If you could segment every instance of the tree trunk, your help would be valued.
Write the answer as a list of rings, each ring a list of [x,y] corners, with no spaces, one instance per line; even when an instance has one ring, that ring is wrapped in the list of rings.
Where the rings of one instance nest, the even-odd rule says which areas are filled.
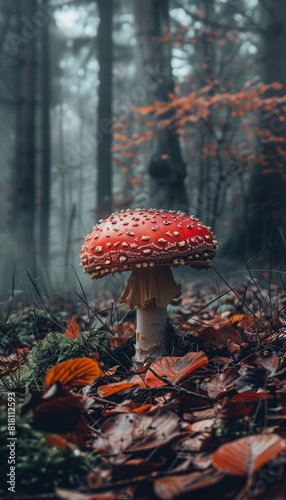
[[[97,206],[101,209],[96,213],[100,217],[110,214],[112,211],[112,156],[111,152],[112,142],[112,29],[113,7],[113,0],[98,0],[100,23],[98,35],[98,43],[99,77],[100,82],[99,87],[98,126],[98,130],[97,175]]]
[[[66,194],[67,190],[66,183],[66,178],[67,172],[63,170],[59,179],[60,186],[59,190],[60,194],[60,201],[58,221],[59,221],[59,238],[64,241],[66,241],[67,229],[67,209]],[[60,111],[58,115],[58,147],[60,163],[63,164],[65,163],[64,145],[65,141],[64,132],[64,112],[62,104]]]
[[[254,256],[270,245],[273,262],[281,263],[281,259],[285,259],[285,245],[283,241],[286,233],[285,215],[286,211],[285,176],[286,170],[285,161],[277,154],[276,143],[272,141],[265,144],[259,143],[257,154],[261,153],[267,163],[263,168],[261,164],[255,164],[250,178],[247,198],[246,217],[242,220],[239,228],[232,235],[222,251],[231,257],[238,258],[243,254],[246,258]],[[261,24],[265,29],[261,42],[261,53],[265,54],[262,71],[262,80],[266,83],[279,82],[283,84],[283,89],[278,92],[269,91],[266,97],[271,97],[275,95],[284,95],[286,90],[285,39],[284,27],[286,22],[286,4],[273,0],[271,7],[274,13],[279,12],[279,18],[268,14],[264,19],[265,10],[261,16]],[[270,132],[271,136],[282,137],[286,140],[286,126],[284,121],[279,121],[277,116],[265,118],[265,110],[261,119],[260,127]],[[263,251],[259,259],[269,261],[269,252]],[[269,172],[261,174],[264,169]]]
[[[41,131],[42,139],[42,169],[41,188],[42,196],[41,203],[40,226],[40,259],[44,267],[48,268],[49,262],[50,226],[49,228],[50,216],[50,63],[49,40],[49,22],[41,28],[42,39],[41,42],[42,55],[41,60],[42,67],[41,68],[41,107],[42,111],[41,115],[42,121]],[[48,0],[44,0],[44,4],[48,4]]]
[[[174,92],[171,63],[171,46],[168,40],[163,42],[162,38],[168,33],[163,29],[169,26],[168,0],[134,0],[134,6],[139,66],[138,71],[142,93],[145,101],[139,104],[151,105],[157,100],[164,101],[169,101],[169,93]],[[181,154],[180,145],[176,132],[170,127],[159,133],[158,138],[151,139],[147,144],[147,168],[149,176],[150,206],[157,208],[188,210],[188,198],[185,185],[186,167]],[[163,118],[168,118],[171,116],[166,114]]]
[[[16,155],[13,174],[13,192],[12,201],[13,223],[12,225],[13,255],[17,263],[17,269],[18,273],[22,273],[27,267],[33,275],[36,271],[35,254],[35,136],[35,115],[36,67],[36,37],[34,36],[29,39],[27,43],[21,45],[19,56],[19,65],[23,64],[22,68],[19,67],[19,80],[20,96],[17,113],[16,136]],[[35,0],[26,0],[22,5],[22,14],[28,19],[32,19],[33,15],[36,11],[37,4]],[[24,62],[20,61],[22,56]],[[19,22],[19,30],[21,25]]]
[[[84,182],[85,160],[83,156],[82,163],[79,169],[78,176],[78,190],[77,219],[77,223],[78,221],[77,228],[78,234],[81,234],[83,230],[82,223],[83,217],[83,204],[84,186]],[[78,110],[78,114],[80,119],[79,140],[79,144],[83,139],[85,112],[84,100],[80,95],[78,103],[79,107]]]

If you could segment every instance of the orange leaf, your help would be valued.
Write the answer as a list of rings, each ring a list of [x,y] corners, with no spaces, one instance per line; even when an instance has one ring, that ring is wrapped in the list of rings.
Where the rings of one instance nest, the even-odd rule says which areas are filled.
[[[253,474],[278,454],[285,448],[285,440],[281,439],[281,437],[275,434],[269,434],[267,435],[258,435],[246,436],[226,444],[220,446],[218,450],[210,456],[211,462],[216,469],[227,474],[238,476],[248,476]]]
[[[123,165],[123,161],[122,160],[118,158],[114,158],[114,163],[118,166],[122,166]]]
[[[144,106],[137,109],[132,107],[130,110],[131,112],[135,111],[139,112],[142,116],[149,114],[155,110],[154,105],[150,105],[148,106]]]
[[[151,404],[146,404],[139,407],[133,409],[132,411],[135,413],[151,413],[153,411],[157,411],[157,407]]]
[[[124,343],[124,342],[128,340],[128,338],[118,337],[113,337],[109,340],[110,346],[113,349],[118,347]]]
[[[154,361],[147,372],[145,381],[148,386],[155,387],[168,385],[154,375],[164,376],[166,380],[172,383],[177,383],[184,378],[190,373],[200,367],[208,363],[208,359],[204,352],[200,351],[199,353],[191,352],[183,357],[173,357],[169,356],[161,357]]]
[[[126,134],[116,133],[115,132],[114,137],[115,140],[124,141],[127,139],[127,135]]]
[[[97,391],[100,397],[104,397],[103,398],[118,392],[124,389],[134,387],[140,387],[145,388],[146,386],[141,376],[137,375],[135,375],[119,382],[112,383],[105,385],[99,387]]]
[[[81,386],[85,386],[94,380],[100,377],[101,372],[97,362],[90,358],[78,358],[72,360],[66,361],[58,364],[51,368],[46,375],[45,380],[46,389],[49,389],[54,383],[58,382],[67,389],[70,389]]]
[[[147,120],[145,123],[146,127],[151,127],[155,125],[156,123],[156,121],[151,120]]]
[[[80,328],[79,326],[75,315],[73,315],[70,323],[68,326],[66,331],[64,335],[72,339],[76,339],[80,332]]]
[[[232,316],[229,320],[230,324],[235,324],[235,323],[244,330],[249,328],[251,326],[254,331],[257,326],[258,326],[258,322],[254,315],[250,315],[237,314]]]
[[[45,442],[48,447],[58,447],[64,450],[65,450],[68,448],[67,441],[62,437],[56,434],[50,435],[45,436]]]
[[[163,38],[162,40],[163,42],[167,42],[171,39],[172,35],[171,33],[167,33]]]
[[[122,154],[121,152],[122,156],[129,158],[130,158],[134,157],[135,153],[133,152],[122,152]]]
[[[273,89],[277,90],[281,90],[283,88],[283,84],[279,82],[273,82],[271,85]]]

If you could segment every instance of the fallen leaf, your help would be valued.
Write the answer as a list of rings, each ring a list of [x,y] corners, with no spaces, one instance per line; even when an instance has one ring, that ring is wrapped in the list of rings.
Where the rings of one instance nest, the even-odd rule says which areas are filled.
[[[75,315],[73,315],[70,323],[68,326],[66,331],[64,335],[72,339],[76,339],[80,332],[80,328],[79,326]]]
[[[51,368],[46,375],[45,380],[46,389],[49,389],[54,383],[58,382],[66,388],[70,389],[81,386],[85,386],[94,380],[100,377],[101,372],[97,362],[90,358],[78,358],[60,363]]]
[[[178,496],[202,488],[207,488],[219,482],[225,477],[223,473],[209,469],[203,472],[201,471],[192,472],[187,474],[172,475],[168,475],[162,478],[156,479],[154,482],[154,492],[161,500],[172,500]]]
[[[235,343],[239,347],[241,343],[241,338],[239,332],[234,328],[233,328],[231,324],[227,322],[218,328],[210,327],[205,328],[204,330],[199,333],[198,338],[200,342],[204,348],[208,348],[210,346],[221,349],[224,347],[228,347],[229,342],[231,341],[232,350]]]
[[[270,434],[266,435],[254,435],[243,437],[229,443],[223,445],[215,452],[210,457],[211,461],[214,467],[219,471],[228,474],[238,476],[249,476],[253,474],[278,454],[285,449],[285,440],[281,439],[281,437],[275,434]]]
[[[220,373],[212,377],[206,382],[205,387],[209,396],[215,398],[219,397],[226,394],[229,391],[233,389],[233,382],[238,378],[239,374],[239,367],[231,367],[227,368]]]
[[[253,409],[253,405],[248,405],[239,401],[233,400],[227,397],[225,397],[213,406],[216,413],[216,417],[220,419],[236,419],[243,418],[248,416],[252,413]]]
[[[243,365],[248,366],[261,367],[261,366],[266,370],[269,375],[270,376],[274,376],[279,366],[280,361],[276,354],[273,352],[266,356],[259,355],[253,354],[243,359]]]
[[[110,417],[103,424],[99,436],[93,443],[93,448],[98,452],[109,457],[111,461],[115,460],[118,464],[118,455],[131,452],[151,449],[165,445],[180,434],[180,430],[178,424],[179,417],[174,412],[162,413],[159,411],[156,415],[134,414],[135,413],[121,414]]]
[[[107,397],[124,389],[128,388],[137,387],[146,388],[146,384],[145,384],[143,379],[142,376],[136,374],[136,375],[130,377],[119,382],[116,382],[105,385],[98,387],[97,391],[100,397]]]
[[[191,352],[183,357],[175,357],[167,356],[159,358],[152,363],[146,375],[145,382],[149,387],[158,387],[167,385],[164,381],[158,378],[156,374],[162,377],[165,377],[167,381],[176,384],[196,369],[208,363],[208,359],[204,352],[200,351],[201,352]]]

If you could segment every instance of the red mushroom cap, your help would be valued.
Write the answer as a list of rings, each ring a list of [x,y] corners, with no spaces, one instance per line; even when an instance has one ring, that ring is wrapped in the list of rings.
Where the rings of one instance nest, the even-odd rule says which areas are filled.
[[[96,279],[108,274],[116,272],[131,271],[136,268],[160,265],[176,266],[188,264],[196,268],[212,268],[212,258],[216,255],[217,243],[211,231],[193,216],[189,216],[181,212],[150,209],[129,210],[114,213],[94,226],[93,231],[85,238],[85,242],[81,250],[81,264],[85,272],[89,273],[92,279]]]

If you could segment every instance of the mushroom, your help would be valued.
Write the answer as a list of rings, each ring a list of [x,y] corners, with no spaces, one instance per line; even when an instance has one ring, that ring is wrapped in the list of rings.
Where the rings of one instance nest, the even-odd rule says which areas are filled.
[[[186,265],[199,269],[207,269],[212,267],[212,260],[216,253],[217,243],[209,228],[200,223],[194,216],[189,216],[182,212],[151,209],[129,209],[116,212],[98,223],[86,238],[80,254],[82,267],[85,273],[89,273],[92,279],[98,279],[110,273],[132,271],[125,288],[120,297],[119,302],[127,304],[129,308],[137,307],[137,319],[135,356],[133,360],[135,369],[139,369],[147,360],[151,362],[158,357],[165,354],[164,343],[166,339],[167,306],[172,299],[181,296],[180,286],[175,283],[170,266],[175,267]]]

